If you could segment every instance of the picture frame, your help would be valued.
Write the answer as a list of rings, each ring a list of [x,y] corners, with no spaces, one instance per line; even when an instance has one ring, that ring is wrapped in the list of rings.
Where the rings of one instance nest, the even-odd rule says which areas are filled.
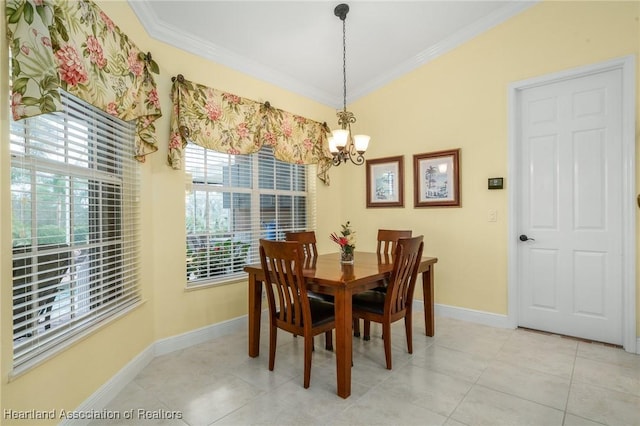
[[[460,149],[455,149],[413,155],[414,165],[414,207],[458,207],[461,205],[460,194],[460,172],[459,167]]]
[[[404,156],[394,156],[390,157],[366,160],[366,204],[367,208],[387,207],[404,207]]]

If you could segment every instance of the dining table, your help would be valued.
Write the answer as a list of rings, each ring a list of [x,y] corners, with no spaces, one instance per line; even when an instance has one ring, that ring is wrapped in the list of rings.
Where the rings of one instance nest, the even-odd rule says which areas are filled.
[[[393,268],[393,259],[389,256],[366,252],[355,252],[354,264],[343,264],[340,260],[340,253],[321,254],[310,262],[306,262],[303,271],[308,290],[318,293],[334,295],[335,323],[335,345],[337,380],[337,394],[343,398],[348,398],[351,393],[352,343],[352,295],[377,287],[381,280],[389,277]],[[260,263],[247,265],[243,268],[248,274],[248,353],[249,357],[259,357],[261,315],[262,311],[262,288],[265,276]],[[424,308],[425,330],[427,336],[433,336],[435,331],[434,312],[434,266],[438,259],[434,257],[421,257],[418,271],[422,278]]]

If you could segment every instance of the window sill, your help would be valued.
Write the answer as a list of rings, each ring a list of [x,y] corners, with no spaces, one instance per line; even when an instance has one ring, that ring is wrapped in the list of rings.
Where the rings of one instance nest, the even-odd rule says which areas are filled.
[[[9,375],[8,382],[13,381],[34,368],[43,364],[59,354],[70,348],[79,342],[84,340],[88,337],[100,331],[100,330],[132,312],[146,303],[146,300],[140,299],[110,316],[104,319],[72,336],[67,340],[62,342],[50,350],[36,356],[30,360],[26,361],[18,366],[15,366]]]
[[[190,284],[186,284],[185,289],[186,292],[201,290],[216,287],[235,284],[247,282],[247,276],[243,277],[234,277],[226,279],[211,281],[204,281]]]

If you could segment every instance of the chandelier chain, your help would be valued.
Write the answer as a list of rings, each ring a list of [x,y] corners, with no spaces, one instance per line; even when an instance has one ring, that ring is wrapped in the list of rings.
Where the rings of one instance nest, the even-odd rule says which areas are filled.
[[[343,27],[343,109],[346,113],[346,86],[347,82],[346,77],[346,19],[342,19]]]

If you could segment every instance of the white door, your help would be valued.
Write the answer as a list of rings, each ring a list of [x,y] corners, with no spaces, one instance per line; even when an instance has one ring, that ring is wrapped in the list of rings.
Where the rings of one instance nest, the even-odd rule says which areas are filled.
[[[517,245],[519,296],[518,325],[541,330],[616,344],[623,344],[623,310],[622,213],[623,163],[622,152],[622,70],[615,69],[524,89],[518,98],[519,118],[519,153],[520,181],[518,199],[520,213]]]

